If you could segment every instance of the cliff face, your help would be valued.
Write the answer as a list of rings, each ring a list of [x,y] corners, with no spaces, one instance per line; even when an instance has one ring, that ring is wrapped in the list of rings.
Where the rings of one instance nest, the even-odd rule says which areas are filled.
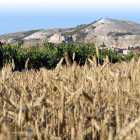
[[[140,46],[140,24],[135,23],[130,21],[124,20],[117,20],[105,18],[100,20],[99,20],[89,24],[85,24],[78,26],[74,28],[68,28],[62,29],[64,28],[59,29],[59,32],[63,35],[69,35],[73,36],[74,41],[79,42],[84,42],[86,43],[91,42],[95,42],[95,41],[100,45],[104,44],[109,47],[119,47],[126,48],[129,46]],[[50,37],[54,34],[54,29],[49,29],[47,30],[35,30],[23,32],[8,34],[0,36],[0,40],[6,40],[10,43],[12,43],[14,44],[18,42],[23,40],[26,42],[36,42],[41,42],[45,39],[48,39],[49,41]]]

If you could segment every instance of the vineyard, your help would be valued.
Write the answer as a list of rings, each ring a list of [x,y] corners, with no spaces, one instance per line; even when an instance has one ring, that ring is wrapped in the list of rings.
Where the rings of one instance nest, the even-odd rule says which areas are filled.
[[[58,46],[55,46],[54,44],[46,42],[44,42],[44,49],[42,50],[40,50],[39,44],[36,44],[36,46],[32,46],[32,47],[28,49],[24,49],[24,45],[23,42],[19,42],[19,44],[17,45],[15,45],[0,43],[0,65],[1,69],[5,64],[12,64],[12,59],[14,60],[15,66],[15,70],[19,70],[20,71],[24,69],[26,60],[29,58],[28,69],[34,69],[38,70],[42,67],[44,67],[48,69],[54,69],[62,57],[64,57],[64,53],[67,51],[72,61],[72,56],[75,51],[76,57],[75,55],[75,60],[80,66],[84,65],[85,61],[89,58],[91,59],[93,55],[96,55],[96,47],[95,43],[85,44],[58,44]],[[99,49],[100,56],[99,57],[99,63],[102,65],[107,55],[109,58],[110,62],[114,63],[122,61],[126,61],[126,62],[130,61],[133,57],[134,56],[139,57],[139,54],[133,55],[135,54],[131,53],[128,55],[124,57],[120,56],[115,50],[109,50],[107,48],[101,49]],[[63,63],[65,66],[65,59]]]

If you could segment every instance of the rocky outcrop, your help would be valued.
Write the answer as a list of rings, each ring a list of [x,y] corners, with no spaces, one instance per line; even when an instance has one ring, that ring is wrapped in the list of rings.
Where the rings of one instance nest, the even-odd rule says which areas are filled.
[[[100,45],[104,43],[106,46],[113,47],[119,47],[126,48],[129,46],[140,46],[140,24],[135,23],[130,21],[122,20],[104,19],[102,19],[97,22],[84,29],[83,32],[84,32],[88,33],[84,41],[85,42],[90,42],[95,41]]]

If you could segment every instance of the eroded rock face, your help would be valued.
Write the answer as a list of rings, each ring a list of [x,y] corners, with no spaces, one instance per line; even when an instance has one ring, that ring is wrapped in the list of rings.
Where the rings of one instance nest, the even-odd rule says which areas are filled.
[[[97,22],[91,25],[84,30],[84,31],[88,33],[87,37],[85,38],[85,42],[89,42],[96,41],[98,44],[99,45],[104,43],[106,46],[113,47],[118,47],[127,48],[129,46],[140,46],[140,24],[135,23],[130,21],[122,20],[104,19],[102,19]]]

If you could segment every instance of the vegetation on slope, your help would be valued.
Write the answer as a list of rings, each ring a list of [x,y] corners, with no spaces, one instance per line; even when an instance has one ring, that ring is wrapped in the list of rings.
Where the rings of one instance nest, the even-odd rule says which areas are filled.
[[[116,37],[129,35],[133,35],[133,33],[129,32],[112,32],[112,31],[108,33],[107,36],[112,36]]]

